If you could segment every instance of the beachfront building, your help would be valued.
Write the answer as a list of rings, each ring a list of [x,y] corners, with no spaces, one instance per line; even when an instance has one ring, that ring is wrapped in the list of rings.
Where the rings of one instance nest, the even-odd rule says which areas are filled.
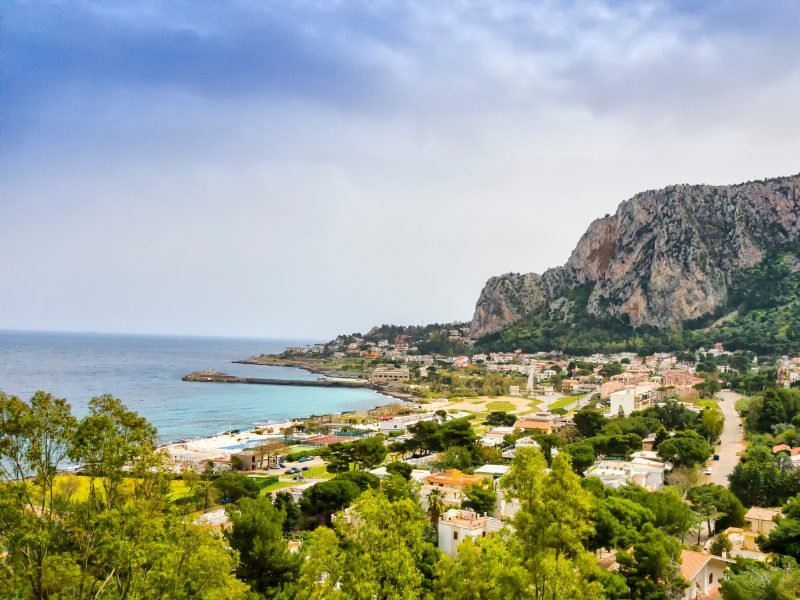
[[[598,477],[604,485],[611,488],[618,488],[630,484],[638,485],[652,491],[657,491],[663,486],[665,477],[666,467],[663,462],[641,458],[634,458],[630,461],[618,460],[598,460],[583,473],[587,477]]]
[[[369,378],[372,383],[395,383],[408,381],[410,377],[410,373],[407,366],[398,367],[384,366],[374,368]]]
[[[263,459],[256,451],[250,450],[244,450],[239,452],[231,454],[231,464],[236,470],[251,471],[256,470],[260,468],[260,464]]]
[[[504,524],[501,520],[485,515],[481,516],[473,511],[454,509],[450,509],[443,514],[439,521],[438,528],[438,546],[441,551],[450,556],[455,556],[459,544],[468,537],[476,538],[483,537],[488,533],[503,530]]]
[[[726,570],[734,561],[723,557],[687,550],[683,550],[681,554],[681,563],[680,570],[683,577],[689,584],[684,593],[684,600],[693,600],[720,597],[718,593],[719,583]]]

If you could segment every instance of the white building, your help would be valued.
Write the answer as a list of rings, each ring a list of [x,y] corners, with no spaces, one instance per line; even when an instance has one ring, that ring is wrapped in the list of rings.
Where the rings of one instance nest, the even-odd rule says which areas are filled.
[[[646,408],[651,405],[651,396],[654,386],[652,385],[637,385],[635,386],[627,386],[609,394],[610,404],[610,416],[617,416],[621,408],[625,416],[629,416],[632,412]]]
[[[666,468],[664,463],[643,458],[635,458],[629,461],[611,460],[603,460],[597,461],[583,473],[587,477],[598,477],[606,487],[618,488],[628,484],[635,484],[655,492],[663,486]]]
[[[378,425],[380,433],[386,434],[392,432],[405,432],[409,426],[413,425],[421,421],[434,420],[438,418],[435,414],[431,412],[411,415],[401,416],[386,420],[380,421]]]
[[[683,550],[681,554],[681,575],[689,582],[689,586],[684,593],[684,600],[695,600],[699,598],[708,598],[713,592],[719,588],[719,582],[729,565],[736,562],[723,557],[687,550]]]
[[[529,436],[516,439],[515,445],[510,447],[504,448],[502,452],[502,457],[508,459],[513,459],[515,456],[516,450],[520,448],[531,447],[540,449],[540,445]],[[552,451],[557,451],[554,447]]]
[[[500,531],[504,526],[503,522],[493,517],[479,515],[472,511],[451,509],[444,513],[440,519],[438,527],[438,546],[441,551],[451,556],[455,556],[459,544],[468,537],[477,538],[482,537],[491,532]]]

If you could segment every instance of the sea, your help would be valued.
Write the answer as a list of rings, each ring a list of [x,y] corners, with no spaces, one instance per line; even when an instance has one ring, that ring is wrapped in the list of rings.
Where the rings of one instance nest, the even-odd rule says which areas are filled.
[[[238,364],[231,362],[261,354],[278,353],[289,345],[306,345],[304,340],[251,339],[81,333],[57,333],[0,331],[0,391],[27,399],[39,389],[68,400],[77,416],[86,415],[90,398],[109,393],[157,426],[160,443],[207,436],[227,430],[250,428],[257,424],[285,421],[290,418],[372,408],[390,402],[389,398],[369,389],[331,388],[185,382],[180,379],[190,372],[210,369],[240,376],[287,379],[317,379],[318,375],[296,368]]]

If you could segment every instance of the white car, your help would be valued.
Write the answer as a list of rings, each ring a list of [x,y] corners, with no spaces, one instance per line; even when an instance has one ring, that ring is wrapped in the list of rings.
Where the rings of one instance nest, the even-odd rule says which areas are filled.
[[[709,477],[712,473],[712,469],[711,467],[707,467],[704,472],[706,476],[707,474]]]

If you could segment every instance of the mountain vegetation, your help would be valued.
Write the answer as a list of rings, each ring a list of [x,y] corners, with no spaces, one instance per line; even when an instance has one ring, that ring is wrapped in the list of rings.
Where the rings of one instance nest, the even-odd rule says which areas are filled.
[[[519,348],[530,352],[557,349],[570,354],[587,355],[596,352],[632,351],[647,354],[658,351],[694,350],[721,342],[730,350],[750,350],[759,354],[795,354],[800,352],[800,244],[792,243],[777,250],[757,265],[740,273],[731,283],[727,302],[707,316],[670,328],[647,326],[634,327],[624,315],[620,318],[600,317],[590,314],[586,308],[593,284],[583,284],[564,293],[570,304],[569,311],[555,313],[544,305],[502,330],[485,335],[479,340],[478,347],[487,350],[509,350]]]

